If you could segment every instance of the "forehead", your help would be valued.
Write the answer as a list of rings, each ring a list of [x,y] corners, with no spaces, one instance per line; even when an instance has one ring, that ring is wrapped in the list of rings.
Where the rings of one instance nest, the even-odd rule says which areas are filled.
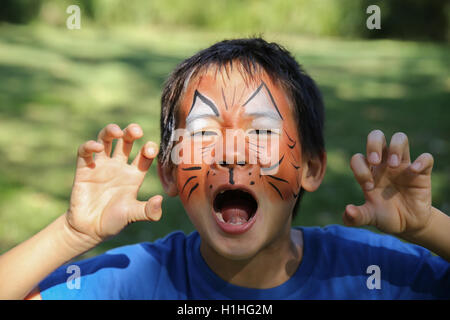
[[[254,72],[251,76],[238,65],[233,63],[233,66],[220,67],[212,66],[186,81],[184,94],[180,102],[179,117],[186,118],[192,106],[192,103],[195,97],[199,93],[211,99],[215,106],[222,111],[230,109],[236,106],[243,106],[254,93],[263,85],[267,96],[276,103],[281,112],[286,113],[291,109],[291,104],[287,94],[280,84],[276,83],[267,73],[262,70]]]

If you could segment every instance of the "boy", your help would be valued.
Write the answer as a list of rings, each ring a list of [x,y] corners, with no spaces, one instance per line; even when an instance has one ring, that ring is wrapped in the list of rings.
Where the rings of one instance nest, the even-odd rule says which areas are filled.
[[[157,144],[147,142],[130,165],[127,161],[134,141],[143,136],[142,129],[134,123],[123,130],[112,124],[100,131],[97,141],[88,141],[79,148],[75,178],[68,211],[39,233],[0,257],[0,298],[19,298],[150,299],[383,299],[450,298],[450,217],[431,206],[431,183],[432,155],[422,154],[411,164],[407,137],[401,133],[394,134],[388,146],[382,131],[372,131],[367,138],[366,156],[358,154],[351,158],[351,167],[367,201],[361,206],[347,205],[343,218],[348,226],[372,225],[383,231],[430,249],[441,257],[436,257],[424,248],[364,230],[337,226],[322,228],[291,228],[291,221],[304,191],[313,192],[319,187],[325,173],[326,159],[323,137],[323,107],[319,89],[285,49],[261,39],[239,39],[220,42],[182,62],[168,79],[162,95],[161,124],[161,152],[158,159],[158,172],[165,191],[169,196],[179,195],[187,212],[197,231],[187,236],[177,231],[161,240],[118,248],[96,257],[67,266],[59,266],[120,232],[127,224],[140,220],[157,221],[161,216],[161,196],[157,195],[144,202],[135,200],[138,190],[150,165],[157,154]],[[73,270],[79,270],[81,277],[75,285],[68,280]],[[371,282],[367,270],[378,270],[380,278]],[[112,153],[113,139],[119,139]],[[183,129],[183,135],[173,135]]]

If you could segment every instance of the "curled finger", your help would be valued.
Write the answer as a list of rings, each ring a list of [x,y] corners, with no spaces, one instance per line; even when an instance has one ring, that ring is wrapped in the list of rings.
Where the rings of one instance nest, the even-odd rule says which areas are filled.
[[[131,124],[124,129],[122,138],[118,140],[117,144],[114,151],[113,157],[121,158],[126,161],[127,161],[132,149],[134,141],[141,138],[143,135],[143,131],[138,124]]]
[[[102,129],[98,135],[98,137],[97,142],[98,142],[104,145],[104,149],[103,152],[99,153],[99,156],[104,157],[109,157],[111,153],[112,147],[112,143],[114,139],[117,139],[122,137],[123,133],[119,126],[115,124],[108,124],[107,126]]]
[[[350,165],[355,177],[357,181],[361,186],[364,191],[371,191],[374,187],[374,183],[372,174],[370,169],[369,169],[367,161],[363,155],[359,153],[354,155],[351,160]]]
[[[149,168],[152,163],[154,158],[157,156],[159,149],[158,145],[156,143],[149,141],[142,147],[132,163],[132,165],[136,166],[140,171],[146,172]]]
[[[402,162],[406,163],[410,163],[410,155],[408,138],[406,134],[402,132],[397,132],[392,136],[389,147],[388,161],[388,165],[393,168],[398,167]]]
[[[81,145],[78,149],[78,152],[77,167],[93,167],[95,164],[93,156],[94,153],[104,152],[104,147],[102,144],[92,140],[90,140]]]
[[[431,174],[434,163],[434,159],[432,155],[429,153],[423,153],[410,165],[410,169],[414,172],[418,174]]]
[[[383,156],[386,152],[386,141],[384,133],[380,130],[374,130],[369,133],[367,140],[366,153],[368,161],[371,165],[378,165],[381,161]]]

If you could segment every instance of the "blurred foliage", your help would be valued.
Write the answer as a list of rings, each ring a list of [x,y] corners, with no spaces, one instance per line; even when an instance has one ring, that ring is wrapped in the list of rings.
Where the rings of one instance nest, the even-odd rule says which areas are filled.
[[[225,38],[246,36],[244,32],[201,31],[177,27],[135,26],[102,28],[94,26],[73,30],[36,23],[31,26],[3,25],[0,30],[0,253],[26,239],[44,227],[67,209],[73,178],[77,148],[82,142],[95,138],[99,130],[108,123],[116,123],[123,127],[132,122],[140,123],[144,131],[146,140],[159,141],[159,101],[163,82],[175,65],[199,50]],[[327,110],[326,131],[326,145],[328,153],[328,166],[325,180],[317,192],[305,195],[294,225],[323,225],[341,222],[341,215],[347,203],[360,203],[364,200],[348,164],[352,153],[364,152],[367,133],[376,128],[383,130],[389,138],[395,131],[404,131],[410,139],[413,159],[423,152],[431,152],[435,158],[433,177],[433,204],[448,213],[450,209],[450,144],[449,107],[450,79],[448,74],[450,59],[448,45],[427,43],[381,40],[362,41],[308,38],[285,34],[267,32],[264,38],[285,45],[318,83],[324,95]],[[155,223],[138,222],[129,226],[120,234],[87,254],[93,255],[119,245],[155,240],[174,230],[192,231],[193,227],[186,215],[179,199],[164,196],[162,221]],[[163,191],[153,165],[139,193],[141,200]],[[133,157],[145,141],[138,141],[132,153]]]
[[[42,1],[40,0],[35,1],[25,0],[3,0],[0,4],[0,21],[4,21],[14,23],[28,23],[39,15],[41,7]]]
[[[120,24],[147,24],[170,26],[186,26],[219,31],[228,31],[252,33],[276,32],[322,36],[333,36],[359,38],[391,38],[442,41],[449,40],[448,20],[450,13],[450,5],[448,1],[438,0],[392,0],[388,1],[378,0],[263,0],[218,0],[212,1],[196,0],[31,0],[2,0],[1,5],[0,21],[23,23],[35,18],[58,25],[64,24],[66,17],[65,8],[72,4],[80,5],[84,22],[102,26],[110,26]],[[370,5],[378,5],[381,9],[381,30],[367,30],[366,25],[367,14],[365,9]]]

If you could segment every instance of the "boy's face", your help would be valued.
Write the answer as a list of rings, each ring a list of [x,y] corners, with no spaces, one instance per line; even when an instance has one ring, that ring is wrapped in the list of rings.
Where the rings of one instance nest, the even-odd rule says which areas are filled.
[[[303,165],[301,147],[295,116],[286,93],[264,73],[251,81],[245,81],[237,68],[233,66],[232,70],[228,69],[228,75],[223,69],[218,71],[214,68],[191,80],[182,99],[178,115],[178,128],[184,128],[188,133],[178,145],[180,154],[186,154],[187,150],[201,158],[196,164],[183,162],[174,167],[173,172],[177,186],[178,193],[191,220],[200,234],[203,242],[225,257],[233,259],[249,258],[271,243],[288,233],[291,226],[291,214],[301,188]]]

